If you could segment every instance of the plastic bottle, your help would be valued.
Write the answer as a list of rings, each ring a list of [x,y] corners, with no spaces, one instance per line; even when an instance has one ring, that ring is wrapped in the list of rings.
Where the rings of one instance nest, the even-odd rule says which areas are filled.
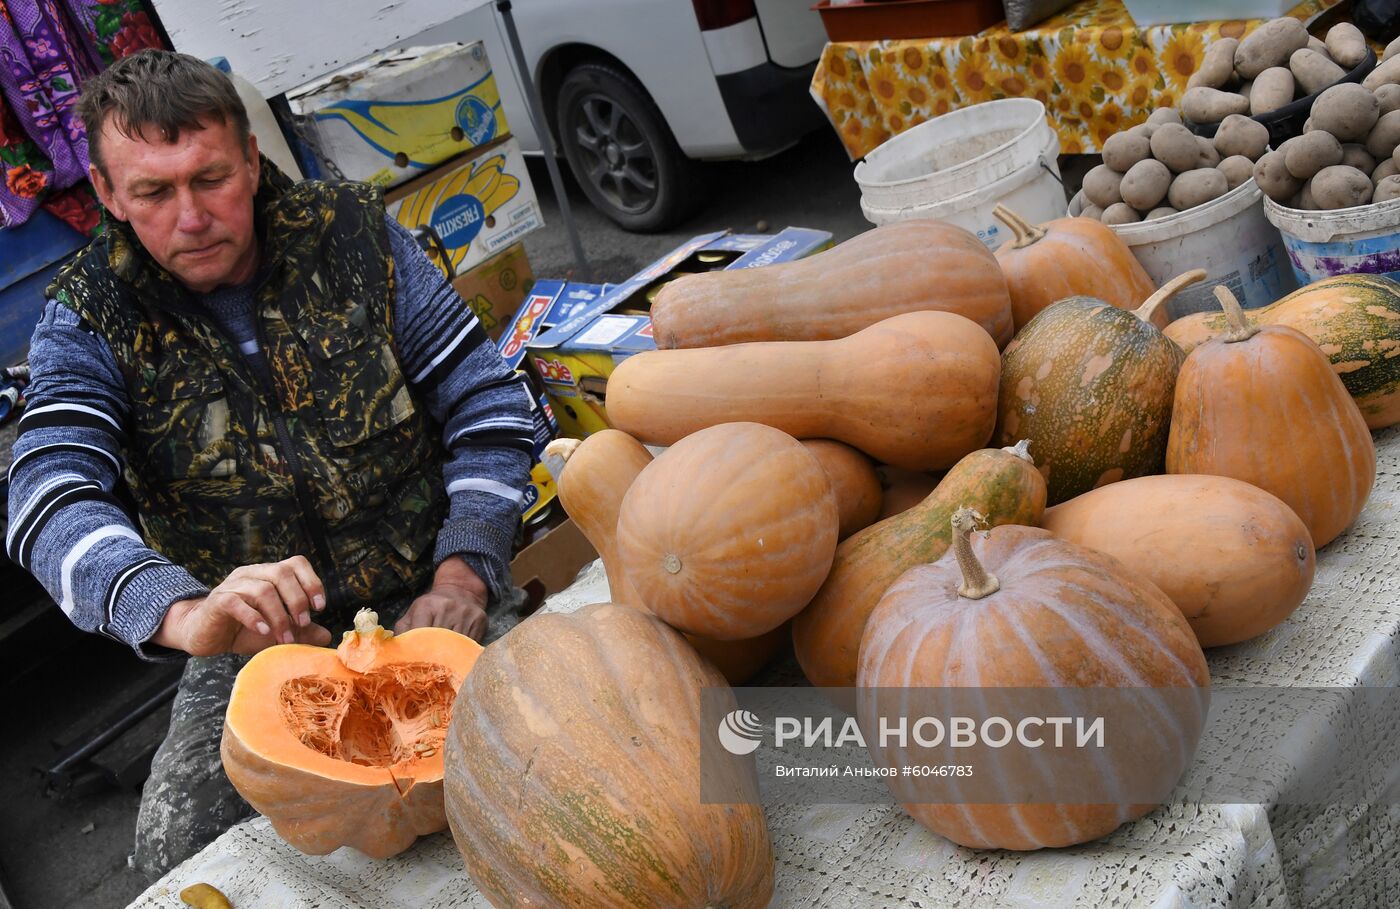
[[[208,62],[229,76],[248,113],[251,133],[257,137],[259,151],[293,180],[302,180],[304,176],[296,157],[288,146],[276,117],[261,92],[253,85],[233,71],[225,57],[215,57]]]

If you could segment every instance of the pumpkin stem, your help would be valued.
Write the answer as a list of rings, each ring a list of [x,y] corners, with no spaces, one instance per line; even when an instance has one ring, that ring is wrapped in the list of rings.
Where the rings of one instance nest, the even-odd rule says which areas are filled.
[[[1002,204],[998,204],[994,210],[994,216],[1009,228],[1014,234],[1012,248],[1019,249],[1033,244],[1046,237],[1046,231],[1037,226],[1031,224],[1022,217]]]
[[[547,444],[542,454],[541,461],[552,478],[557,483],[563,475],[566,463],[573,455],[581,444],[581,440],[569,438],[562,438],[554,440]]]
[[[1014,447],[1004,447],[1002,450],[1025,461],[1034,465],[1033,457],[1029,453],[1030,439],[1022,439],[1016,443]]]
[[[356,672],[365,672],[372,666],[377,658],[381,643],[394,637],[393,632],[380,627],[376,611],[364,607],[355,614],[353,630],[345,631],[336,652],[343,665]]]
[[[1150,296],[1134,313],[1137,317],[1146,322],[1151,322],[1157,309],[1182,289],[1187,286],[1199,282],[1207,277],[1207,271],[1200,269],[1196,269],[1177,276],[1169,281]]]
[[[978,561],[970,546],[969,535],[980,524],[985,524],[986,518],[971,508],[961,507],[954,514],[951,520],[953,535],[952,547],[963,576],[963,582],[958,591],[960,596],[975,599],[980,599],[999,591],[999,581],[995,576],[987,572]]]
[[[1214,293],[1223,308],[1229,328],[1222,340],[1226,343],[1233,343],[1247,340],[1257,333],[1259,329],[1250,324],[1235,296],[1229,289],[1222,285],[1217,285],[1214,289]]]

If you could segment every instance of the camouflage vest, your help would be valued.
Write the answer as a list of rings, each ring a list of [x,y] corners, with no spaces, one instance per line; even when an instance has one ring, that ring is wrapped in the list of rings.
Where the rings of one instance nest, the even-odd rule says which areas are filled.
[[[428,586],[432,572],[432,548],[447,510],[440,431],[410,393],[394,344],[391,310],[394,276],[380,190],[364,184],[292,183],[264,159],[255,206],[263,279],[256,291],[258,338],[273,372],[270,388],[178,282],[146,253],[129,227],[109,218],[107,231],[62,271],[48,295],[77,312],[111,346],[130,397],[125,474],[149,545],[212,587],[238,566],[306,555],[328,589],[328,625],[343,626],[359,606],[398,607]]]

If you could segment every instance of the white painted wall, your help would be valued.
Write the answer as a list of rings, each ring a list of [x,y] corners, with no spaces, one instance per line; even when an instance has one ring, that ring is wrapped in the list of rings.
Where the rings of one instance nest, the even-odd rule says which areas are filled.
[[[258,88],[268,98],[308,82],[380,50],[398,45],[402,40],[453,19],[490,0],[153,0],[154,6],[176,49],[205,59],[226,56],[234,70]]]

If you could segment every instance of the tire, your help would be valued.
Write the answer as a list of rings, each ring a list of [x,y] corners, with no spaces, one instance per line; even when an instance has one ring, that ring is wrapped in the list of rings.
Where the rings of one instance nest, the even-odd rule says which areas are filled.
[[[556,112],[560,142],[572,173],[593,205],[624,229],[638,233],[667,230],[693,213],[698,196],[697,166],[681,151],[658,108],[640,84],[630,75],[607,63],[592,62],[576,66],[565,75],[557,95]]]

